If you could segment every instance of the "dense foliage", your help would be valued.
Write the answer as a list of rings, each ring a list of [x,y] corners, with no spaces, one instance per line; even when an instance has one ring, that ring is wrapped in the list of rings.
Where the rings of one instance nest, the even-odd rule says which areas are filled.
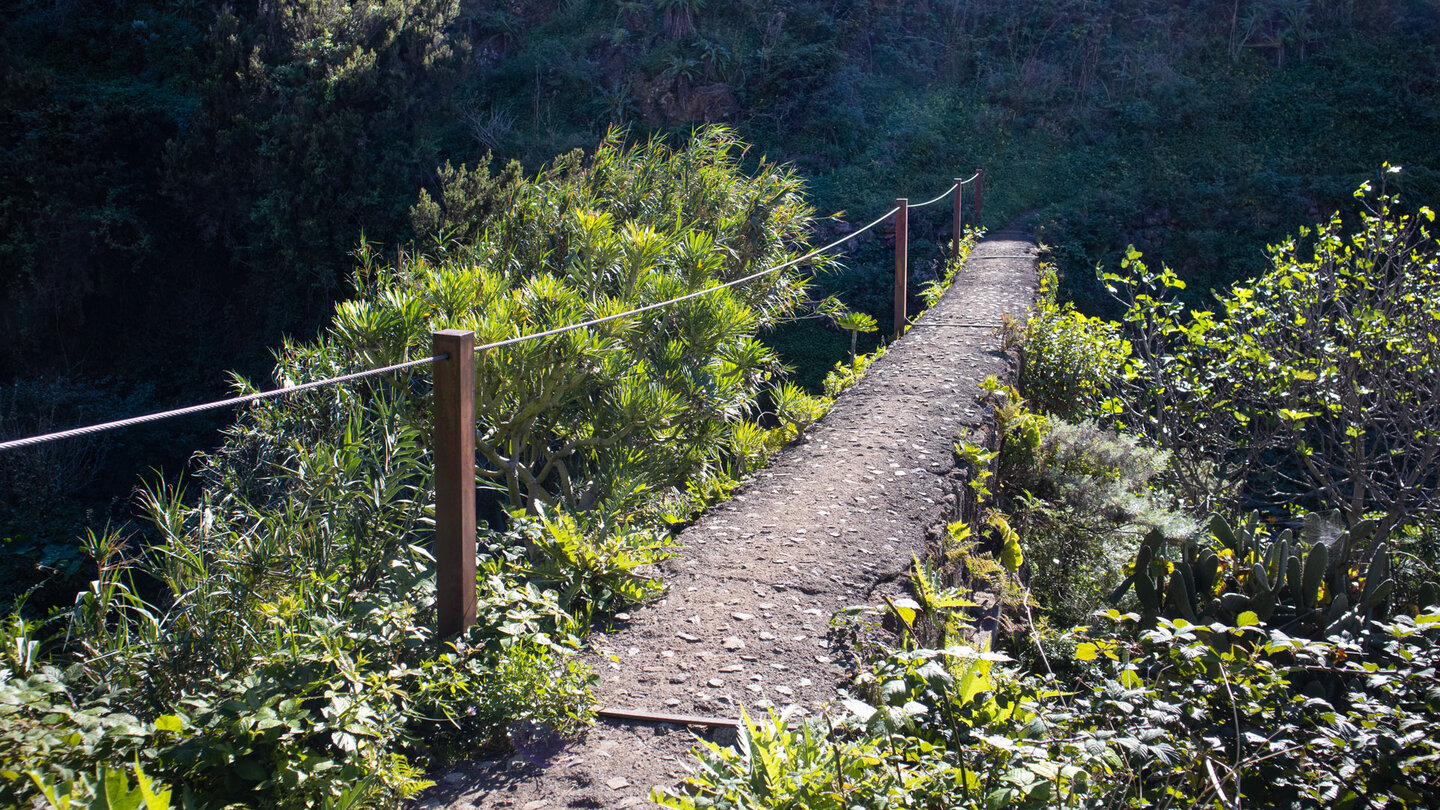
[[[114,3],[28,2],[8,3],[0,38],[5,79],[0,85],[0,258],[7,270],[0,282],[0,373],[19,382],[0,395],[0,432],[11,438],[223,396],[227,369],[256,377],[266,372],[284,334],[312,335],[348,284],[349,254],[365,230],[394,240],[406,229],[408,205],[442,159],[433,133],[447,120],[442,102],[454,89],[470,45],[451,36],[459,4],[413,0],[376,3],[226,3],[129,0]],[[220,419],[200,416],[93,440],[82,452],[91,463],[47,478],[40,492],[60,508],[37,511],[29,488],[5,486],[0,492],[0,535],[24,549],[66,548],[91,519],[125,521],[136,515],[128,502],[139,472],[156,466],[177,473],[195,449],[215,446]],[[0,459],[0,486],[40,460],[45,453],[22,453]],[[73,553],[58,555],[47,575],[83,565]],[[23,589],[37,578],[32,570],[5,579]]]
[[[1437,11],[1429,0],[1245,0],[1003,3],[753,0],[744,3],[480,0],[252,2],[18,0],[0,28],[5,80],[0,85],[0,262],[0,374],[23,379],[23,399],[0,388],[0,431],[12,436],[86,422],[122,399],[141,411],[223,392],[222,368],[261,378],[283,336],[312,338],[346,290],[360,233],[390,248],[419,237],[407,212],[421,186],[438,200],[448,167],[523,162],[530,172],[574,148],[591,148],[613,124],[628,124],[636,136],[685,134],[698,123],[728,122],[773,158],[794,162],[811,181],[818,208],[856,219],[986,166],[986,220],[995,225],[1029,212],[1054,246],[1067,292],[1092,316],[1109,303],[1087,270],[1131,243],[1173,257],[1195,300],[1261,268],[1255,248],[1341,200],[1365,170],[1387,158],[1408,167],[1408,189],[1428,198],[1436,188]],[[196,446],[214,446],[216,421],[198,418],[100,443],[97,475],[65,475],[48,484],[67,506],[39,520],[21,491],[0,492],[1,534],[34,549],[65,546],[88,510],[123,520],[136,469],[178,469]],[[802,322],[767,337],[813,393],[845,347],[845,334]],[[884,236],[863,238],[852,271],[827,282],[889,334]],[[920,217],[911,226],[917,282],[940,274],[947,225]]]
[[[605,141],[588,161],[569,157],[533,178],[500,185],[504,209],[466,239],[436,237],[434,253],[408,254],[390,265],[365,252],[356,297],[340,304],[323,338],[285,347],[276,377],[295,383],[428,353],[435,328],[471,328],[485,343],[709,289],[677,305],[479,354],[476,386],[481,478],[499,493],[502,519],[484,535],[479,563],[479,622],[458,639],[435,638],[434,571],[428,548],[433,510],[428,377],[423,368],[255,404],[199,464],[194,495],[158,484],[144,492],[148,536],[110,529],[91,533],[87,550],[99,572],[73,608],[39,624],[14,614],[5,628],[0,794],[8,804],[44,806],[47,792],[84,800],[107,785],[150,774],[195,807],[387,807],[425,785],[417,766],[446,759],[454,742],[503,745],[516,728],[574,732],[589,719],[589,673],[572,657],[593,616],[655,592],[654,564],[666,551],[665,519],[682,519],[733,488],[736,478],[822,413],[826,403],[789,386],[773,386],[774,428],[757,425],[760,396],[778,365],[754,333],[794,309],[805,293],[799,265],[729,288],[720,285],[781,263],[803,247],[810,213],[793,174],[767,163],[741,171],[741,149],[726,130],[710,130],[683,149]]]
[[[1243,247],[1344,195],[1356,174],[1386,158],[1409,165],[1420,188],[1433,188],[1436,168],[1416,137],[1435,129],[1435,10],[1429,2],[1164,2],[996,4],[959,1],[903,5],[756,0],[732,9],[705,3],[390,1],[381,3],[227,4],[141,0],[96,5],[26,1],[6,21],[4,257],[11,268],[4,368],[32,369],[34,349],[60,340],[87,371],[122,364],[126,373],[155,371],[126,358],[167,338],[101,304],[118,299],[151,315],[178,317],[201,306],[241,334],[215,348],[219,357],[320,318],[344,287],[345,257],[362,228],[387,242],[406,235],[406,207],[439,165],[480,162],[488,151],[535,167],[573,148],[591,145],[613,123],[657,131],[728,120],[773,155],[801,160],[825,210],[868,210],[918,185],[936,186],[981,164],[991,170],[989,201],[997,219],[1039,207],[1072,272],[1130,241],[1189,257],[1181,275],[1216,286],[1255,266]],[[101,330],[125,338],[123,351],[84,334]]]
[[[1192,472],[1207,459],[1219,459],[1235,478],[1263,475],[1262,497],[1314,498],[1344,512],[1350,524],[1378,509],[1383,534],[1413,519],[1434,520],[1436,505],[1431,494],[1440,484],[1440,377],[1436,372],[1440,334],[1440,246],[1428,229],[1435,215],[1428,207],[1407,215],[1393,195],[1373,196],[1369,183],[1356,193],[1364,204],[1357,223],[1347,230],[1338,216],[1270,249],[1271,271],[1216,296],[1221,312],[1187,312],[1167,293],[1183,284],[1167,267],[1153,273],[1133,251],[1124,262],[1130,277],[1107,276],[1129,303],[1126,319],[1137,329],[1136,391],[1122,418],[1192,460],[1178,467],[1183,489],[1194,491],[1206,484]]]
[[[1008,656],[963,645],[939,649],[896,650],[870,665],[859,680],[867,699],[846,699],[844,717],[829,729],[813,721],[792,726],[784,715],[746,721],[735,748],[706,747],[683,793],[656,793],[656,801],[673,808],[984,808],[1257,806],[1275,808],[1428,807],[1440,786],[1436,744],[1426,731],[1439,708],[1432,679],[1440,615],[1430,611],[1375,624],[1364,632],[1311,641],[1248,624],[1196,626],[1180,620],[1144,629],[1133,615],[1110,611],[1087,641],[1076,673],[1034,675],[1017,668]],[[1343,700],[1297,693],[1293,680],[1319,674],[1344,687]]]
[[[503,191],[501,207],[472,242],[449,238],[472,221],[463,210],[428,213],[439,254],[409,258],[397,266],[366,269],[363,297],[338,307],[333,345],[362,363],[383,364],[426,351],[433,328],[473,328],[481,345],[604,316],[685,295],[786,262],[804,237],[810,215],[795,175],[763,161],[748,181],[736,180],[741,150],[724,129],[704,131],[684,150],[673,152],[656,143],[627,150],[616,137],[604,142],[582,170],[579,155],[569,155],[531,181]],[[755,412],[757,393],[780,366],[775,354],[756,339],[756,332],[791,314],[805,297],[805,286],[794,268],[673,305],[550,338],[482,352],[477,358],[476,393],[482,480],[502,491],[512,508],[558,503],[572,510],[623,514],[649,493],[727,473],[723,461],[745,453],[731,427]],[[425,197],[415,211],[418,219],[436,204]],[[829,257],[816,257],[811,264],[825,267]]]
[[[896,628],[898,644],[861,646],[862,668],[837,720],[746,719],[735,748],[700,748],[696,773],[677,791],[657,791],[654,798],[669,807],[1128,807],[1425,808],[1440,796],[1440,749],[1429,733],[1440,713],[1435,675],[1440,573],[1434,565],[1432,406],[1440,323],[1431,279],[1439,250],[1428,232],[1429,209],[1404,214],[1398,200],[1363,187],[1358,221],[1347,228],[1338,217],[1271,250],[1272,270],[1219,295],[1220,313],[1188,312],[1164,293],[1182,284],[1168,268],[1152,273],[1133,251],[1107,282],[1130,293],[1121,323],[1085,317],[1046,294],[1023,329],[1019,391],[991,381],[998,447],[956,446],[971,468],[976,520],[952,524],[932,563],[917,562],[911,581],[916,598],[840,612],[837,622],[868,615]],[[1404,506],[1382,487],[1402,468],[1418,483]],[[974,620],[979,604],[997,604],[1001,616],[987,632]],[[1238,514],[1243,501],[1267,510]],[[1304,512],[1314,502],[1332,511]]]
[[[758,155],[794,160],[837,231],[900,195],[987,167],[986,221],[1026,214],[1044,231],[1060,270],[1024,333],[1020,390],[997,395],[998,446],[964,446],[980,511],[913,572],[917,599],[886,606],[901,646],[872,656],[839,730],[750,723],[738,751],[711,751],[680,806],[1127,805],[1426,806],[1440,790],[1431,740],[1440,462],[1437,252],[1427,208],[1412,212],[1393,195],[1435,196],[1440,13],[1431,1],[937,2],[394,0],[374,3],[19,0],[0,29],[0,259],[8,270],[0,312],[0,435],[29,434],[219,393],[218,367],[256,378],[279,345],[278,381],[295,382],[426,353],[431,328],[464,325],[489,341],[707,288],[796,254],[815,225],[795,174]],[[141,497],[144,525],[91,531],[78,557],[74,529],[130,514],[120,500],[140,466],[170,464],[213,438],[202,421],[0,458],[4,587],[49,580],[4,623],[0,694],[0,800],[44,806],[105,796],[109,806],[203,806],[390,805],[423,785],[417,764],[442,760],[454,738],[502,741],[509,728],[578,728],[587,720],[587,675],[569,656],[592,615],[653,592],[665,524],[710,504],[826,407],[822,399],[773,378],[783,360],[806,357],[809,388],[850,347],[823,387],[831,395],[863,373],[860,335],[889,333],[885,237],[858,241],[851,271],[827,281],[862,312],[773,331],[807,293],[796,272],[705,295],[674,309],[480,357],[481,477],[493,526],[481,552],[481,626],[445,644],[432,636],[426,381],[418,372],[253,408],[197,464],[190,494],[153,484]],[[1288,240],[1282,234],[1340,200],[1382,158],[1406,164],[1354,217],[1337,216]],[[915,280],[949,280],[944,228],[920,217],[912,228]],[[973,602],[959,585],[999,590],[998,653],[965,628]],[[763,148],[747,154],[719,129],[678,150],[654,140],[723,120]],[[1120,267],[1098,284],[1084,271],[1097,261]],[[1119,604],[1091,627],[1081,623],[1109,597]],[[1140,251],[1182,258],[1153,272]]]
[[[5,117],[3,236],[0,253],[9,269],[3,314],[7,348],[0,358],[0,369],[34,371],[56,366],[38,357],[40,347],[60,344],[64,365],[95,375],[108,369],[193,383],[203,367],[229,355],[255,367],[265,354],[250,347],[259,339],[276,343],[280,329],[309,328],[345,288],[346,255],[363,229],[398,236],[416,189],[441,161],[429,131],[441,122],[439,102],[452,91],[470,44],[451,36],[459,5],[445,0],[394,0],[382,3],[220,4],[192,2],[16,3],[3,26],[6,79],[0,109]],[[187,333],[204,354],[193,358],[166,346],[185,322],[221,327],[203,338]]]

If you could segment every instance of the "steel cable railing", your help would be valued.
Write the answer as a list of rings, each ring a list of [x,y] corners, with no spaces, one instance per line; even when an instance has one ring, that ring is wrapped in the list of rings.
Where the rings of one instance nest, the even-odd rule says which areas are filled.
[[[907,207],[911,209],[923,208],[940,201],[951,195],[961,184],[953,184],[940,195],[928,201],[920,203],[910,203]]]
[[[209,402],[170,410],[0,443],[0,451],[23,448],[47,442],[83,436],[95,433],[214,410],[287,395],[328,385],[350,381],[432,363],[447,356],[437,355],[392,365],[258,393]]]
[[[19,439],[0,442],[0,451],[19,449],[56,441],[178,417],[236,406],[428,364],[447,358],[443,353],[382,367],[257,393]],[[562,334],[637,315],[697,298],[718,291],[750,282],[797,265],[839,246],[872,229],[896,214],[900,209],[895,207],[855,231],[793,259],[748,275],[673,298],[628,310],[551,329],[475,346],[474,351],[478,353]],[[939,201],[980,176],[978,172],[969,179],[955,183],[934,199],[908,207],[919,208]]]
[[[896,226],[897,277],[897,338],[906,322],[904,306],[908,207],[925,207],[954,193],[955,251],[960,243],[961,187],[982,177],[980,171],[968,180],[954,182],[942,195],[916,206],[907,206],[904,200],[869,223],[825,245],[777,265],[677,297],[550,329],[475,346],[472,331],[446,330],[435,332],[431,356],[282,388],[0,443],[0,451],[21,449],[51,442],[259,401],[425,365],[433,365],[435,403],[433,433],[435,456],[435,539],[437,632],[443,637],[461,631],[475,622],[475,517],[474,513],[475,447],[474,361],[476,354],[571,332],[666,307],[775,274],[836,248],[894,217]],[[975,185],[977,219],[981,183]]]
[[[981,175],[977,170],[977,173],[969,178],[955,182],[941,194],[927,201],[919,203],[910,203],[907,207],[911,209],[923,208],[938,202],[949,196],[960,187],[974,181]]]

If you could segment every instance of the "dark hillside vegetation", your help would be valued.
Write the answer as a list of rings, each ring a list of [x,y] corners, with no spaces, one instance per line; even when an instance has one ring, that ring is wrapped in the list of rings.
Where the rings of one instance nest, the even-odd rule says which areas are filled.
[[[930,194],[984,166],[986,224],[1028,221],[1053,249],[1052,294],[1023,336],[1027,377],[1016,392],[994,386],[999,446],[962,445],[984,513],[952,527],[935,560],[915,564],[916,599],[881,611],[900,644],[871,651],[841,732],[752,727],[752,760],[721,753],[679,804],[747,798],[758,766],[805,789],[749,805],[815,807],[859,795],[942,806],[1264,801],[1283,807],[1426,806],[1435,794],[1436,522],[1435,340],[1435,248],[1422,202],[1440,199],[1440,6],[1433,0],[1057,0],[1033,2],[383,0],[379,3],[17,0],[0,30],[0,374],[0,432],[10,437],[192,402],[264,380],[308,380],[416,356],[440,325],[502,338],[703,288],[783,260],[888,208],[897,194]],[[448,647],[433,639],[426,380],[419,372],[251,409],[233,419],[180,423],[0,458],[0,575],[12,610],[0,630],[0,797],[39,808],[157,777],[183,806],[392,807],[423,784],[414,763],[446,761],[463,739],[504,747],[513,723],[575,731],[588,720],[587,673],[570,657],[593,618],[653,593],[671,527],[718,499],[826,408],[817,378],[855,342],[888,333],[891,239],[881,227],[856,241],[845,272],[813,280],[791,273],[644,317],[484,357],[479,474],[494,527],[481,545],[481,625]],[[942,260],[949,218],[935,210],[911,219],[913,287],[957,271]],[[962,625],[974,585],[996,588],[1006,611],[992,652]],[[835,327],[784,321],[829,291],[858,312]],[[1340,205],[1385,162],[1396,164],[1374,209]],[[129,505],[138,470],[153,465],[186,488],[150,483]],[[862,355],[829,379],[830,396],[866,366]],[[1091,269],[1117,267],[1113,298]],[[810,388],[780,381],[788,362]]]
[[[1257,245],[1334,206],[1366,170],[1385,160],[1408,167],[1405,182],[1423,197],[1437,179],[1428,139],[1437,127],[1437,9],[1434,3],[1247,0],[1219,2],[821,3],[763,0],[738,4],[393,0],[382,4],[19,3],[5,25],[4,255],[8,266],[5,369],[27,374],[54,370],[43,349],[58,349],[67,370],[197,378],[211,366],[255,368],[282,330],[312,330],[343,289],[360,232],[388,246],[410,237],[406,210],[440,165],[518,159],[531,170],[573,148],[592,148],[611,124],[682,134],[697,123],[726,121],[773,158],[791,161],[811,181],[820,210],[864,215],[907,190],[937,188],[983,164],[990,172],[989,221],[1033,211],[1068,269],[1085,269],[1131,242],[1186,257],[1176,269],[1204,290],[1258,269]],[[175,350],[176,323],[220,324],[194,354]],[[846,283],[879,292],[862,268]]]
[[[416,192],[442,158],[431,137],[467,46],[447,34],[456,10],[447,3],[320,4],[104,3],[13,3],[0,36],[6,65],[0,116],[4,116],[0,256],[6,268],[0,307],[0,370],[17,382],[0,395],[3,432],[14,437],[211,399],[227,393],[228,371],[263,379],[284,334],[310,335],[348,283],[352,251],[366,229],[392,242],[404,233]],[[99,438],[76,451],[88,464],[61,464],[39,452],[0,467],[0,534],[64,572],[74,564],[62,551],[86,520],[129,519],[128,495],[145,469],[178,470],[193,451],[214,445],[219,418],[201,416]]]
[[[729,119],[766,152],[792,160],[812,182],[819,209],[861,216],[914,189],[938,188],[982,165],[990,171],[988,219],[992,225],[1031,211],[1060,255],[1077,295],[1098,306],[1088,269],[1130,243],[1184,257],[1176,269],[1202,292],[1261,269],[1260,245],[1338,205],[1364,173],[1385,160],[1415,168],[1406,181],[1423,198],[1436,186],[1436,170],[1425,142],[1437,124],[1436,7],[1432,2],[1138,2],[946,3],[678,3],[672,16],[642,4],[622,4],[610,15],[587,4],[568,4],[555,14],[521,7],[483,17],[497,54],[475,101],[483,119],[511,125],[482,130],[498,153],[532,160],[570,144],[571,133],[596,121],[631,120],[650,128],[682,127],[695,120]],[[878,297],[884,285],[862,270],[847,282]],[[575,98],[596,99],[590,110],[577,107]],[[586,37],[569,36],[583,18]]]
[[[1027,213],[1056,251],[1066,294],[1091,311],[1110,311],[1088,269],[1131,243],[1169,256],[1194,297],[1261,269],[1261,246],[1336,205],[1366,171],[1386,160],[1406,167],[1403,192],[1433,199],[1440,11],[1433,1],[1253,0],[995,3],[973,2],[675,2],[390,0],[384,3],[44,2],[14,2],[2,30],[0,258],[7,270],[0,313],[0,372],[24,383],[0,408],[11,436],[116,415],[115,402],[151,408],[223,393],[226,369],[262,379],[283,336],[312,336],[347,287],[361,235],[390,254],[416,236],[407,213],[421,187],[439,194],[439,166],[487,165],[498,174],[512,158],[531,171],[574,148],[592,149],[612,124],[681,137],[702,122],[727,122],[771,159],[795,162],[821,211],[855,220],[886,209],[895,195],[928,193],[986,166],[986,220],[993,225]],[[56,477],[45,497],[70,503],[54,521],[28,521],[29,499],[5,492],[6,534],[45,541],[72,534],[84,510],[121,519],[136,469],[177,469],[194,448],[213,442],[214,419],[102,440],[96,476]],[[850,258],[851,271],[825,282],[888,331],[887,236],[877,231]],[[804,322],[769,335],[812,391],[847,344],[841,333]],[[948,219],[942,214],[913,220],[911,263],[920,281],[940,273]]]
[[[346,285],[350,251],[366,227],[392,239],[400,233],[414,192],[439,162],[439,153],[425,144],[436,102],[450,92],[464,47],[447,36],[455,12],[442,3],[391,3],[354,10],[340,4],[241,4],[236,7],[197,3],[25,3],[6,23],[5,258],[13,273],[7,281],[5,368],[17,372],[118,372],[191,382],[228,354],[252,366],[283,329],[308,329]],[[199,344],[199,357],[176,346],[181,335]]]

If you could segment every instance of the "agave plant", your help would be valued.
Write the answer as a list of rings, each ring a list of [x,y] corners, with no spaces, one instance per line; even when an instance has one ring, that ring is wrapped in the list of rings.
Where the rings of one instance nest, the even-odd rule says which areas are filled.
[[[1318,638],[1358,629],[1366,619],[1383,614],[1395,588],[1386,543],[1375,545],[1364,565],[1351,565],[1355,549],[1365,547],[1374,530],[1374,521],[1362,521],[1346,530],[1341,525],[1338,511],[1327,515],[1307,514],[1298,535],[1288,528],[1267,539],[1254,512],[1235,527],[1218,514],[1211,518],[1210,532],[1215,544],[1203,545],[1192,539],[1181,544],[1179,559],[1172,563],[1162,559],[1163,536],[1154,531],[1137,552],[1132,573],[1110,596],[1118,603],[1132,587],[1145,616],[1187,620],[1194,624],[1249,622],[1263,624],[1289,633]]]

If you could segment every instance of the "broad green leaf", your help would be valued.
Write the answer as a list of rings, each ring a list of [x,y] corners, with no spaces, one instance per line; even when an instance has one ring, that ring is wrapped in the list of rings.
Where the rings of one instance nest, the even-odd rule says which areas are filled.
[[[863,723],[868,723],[871,718],[875,715],[877,709],[869,704],[857,699],[850,698],[842,701],[842,705]]]
[[[157,731],[163,731],[167,732],[178,733],[183,730],[183,723],[178,716],[171,714],[166,714],[156,718],[154,724]]]
[[[912,624],[922,608],[915,600],[907,598],[899,598],[891,601],[898,615],[907,625]]]

